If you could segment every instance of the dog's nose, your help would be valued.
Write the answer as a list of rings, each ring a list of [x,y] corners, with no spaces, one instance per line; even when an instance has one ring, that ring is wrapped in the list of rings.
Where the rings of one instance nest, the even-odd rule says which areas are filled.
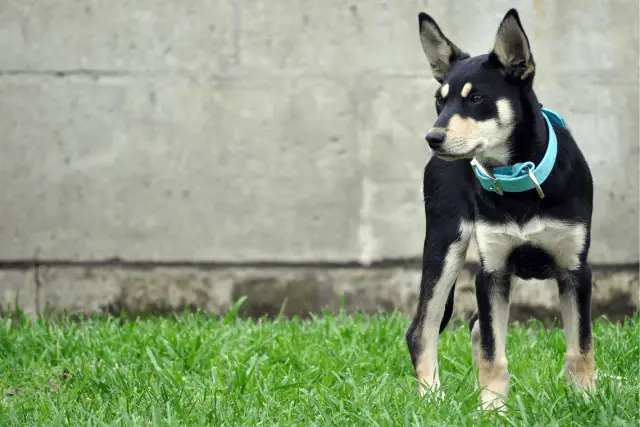
[[[444,142],[446,135],[443,129],[437,128],[432,128],[427,134],[425,138],[431,148],[434,149],[440,146]]]

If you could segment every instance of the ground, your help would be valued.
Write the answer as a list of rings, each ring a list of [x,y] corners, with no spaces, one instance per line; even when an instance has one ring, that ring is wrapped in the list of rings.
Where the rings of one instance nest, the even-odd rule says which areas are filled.
[[[218,320],[199,313],[171,317],[130,320],[110,319],[39,321],[35,324],[5,317],[0,328],[0,392],[0,425],[350,425],[497,425],[522,425],[557,426],[639,425],[639,401],[640,321],[637,315],[622,324],[599,319],[595,322],[596,363],[600,374],[598,390],[588,403],[565,383],[562,371],[564,344],[562,333],[557,329],[547,329],[535,322],[510,328],[508,351],[512,384],[506,416],[480,412],[478,393],[474,392],[468,329],[464,326],[449,328],[441,335],[440,362],[445,399],[419,397],[403,335],[410,319],[400,314],[369,316],[329,315],[308,320],[280,318],[260,321],[239,319],[234,310]]]

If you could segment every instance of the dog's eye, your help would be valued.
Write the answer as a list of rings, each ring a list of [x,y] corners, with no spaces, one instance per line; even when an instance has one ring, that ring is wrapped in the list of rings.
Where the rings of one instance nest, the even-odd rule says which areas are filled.
[[[438,107],[442,106],[444,100],[442,96],[439,93],[435,95],[436,104]]]
[[[479,94],[474,94],[470,97],[470,101],[475,104],[478,104],[482,102],[484,98]]]

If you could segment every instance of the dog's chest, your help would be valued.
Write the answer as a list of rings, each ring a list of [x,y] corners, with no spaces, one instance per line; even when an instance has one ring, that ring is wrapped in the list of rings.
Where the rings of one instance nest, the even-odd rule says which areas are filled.
[[[575,269],[579,267],[579,257],[585,244],[586,228],[583,224],[579,224],[553,219],[534,218],[521,226],[514,222],[506,223],[490,223],[479,220],[475,225],[475,234],[479,251],[487,271],[502,271],[506,266],[508,257],[515,248],[524,245],[530,245],[542,249],[554,258],[557,265],[562,268]]]

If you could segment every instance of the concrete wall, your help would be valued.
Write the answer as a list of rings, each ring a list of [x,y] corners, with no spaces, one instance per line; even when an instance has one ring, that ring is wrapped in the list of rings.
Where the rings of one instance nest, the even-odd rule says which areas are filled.
[[[513,2],[378,1],[150,0],[36,1],[0,0],[0,259],[4,262],[37,260],[71,262],[113,259],[159,262],[362,262],[420,257],[425,228],[420,196],[422,169],[430,155],[422,136],[434,121],[433,93],[435,86],[417,36],[417,12],[429,11],[457,44],[474,54],[489,51],[499,21]],[[587,7],[579,0],[534,0],[517,4],[538,65],[536,85],[541,102],[563,114],[590,162],[597,186],[591,259],[597,265],[636,265],[639,258],[639,160],[638,1],[634,0],[591,1]]]

